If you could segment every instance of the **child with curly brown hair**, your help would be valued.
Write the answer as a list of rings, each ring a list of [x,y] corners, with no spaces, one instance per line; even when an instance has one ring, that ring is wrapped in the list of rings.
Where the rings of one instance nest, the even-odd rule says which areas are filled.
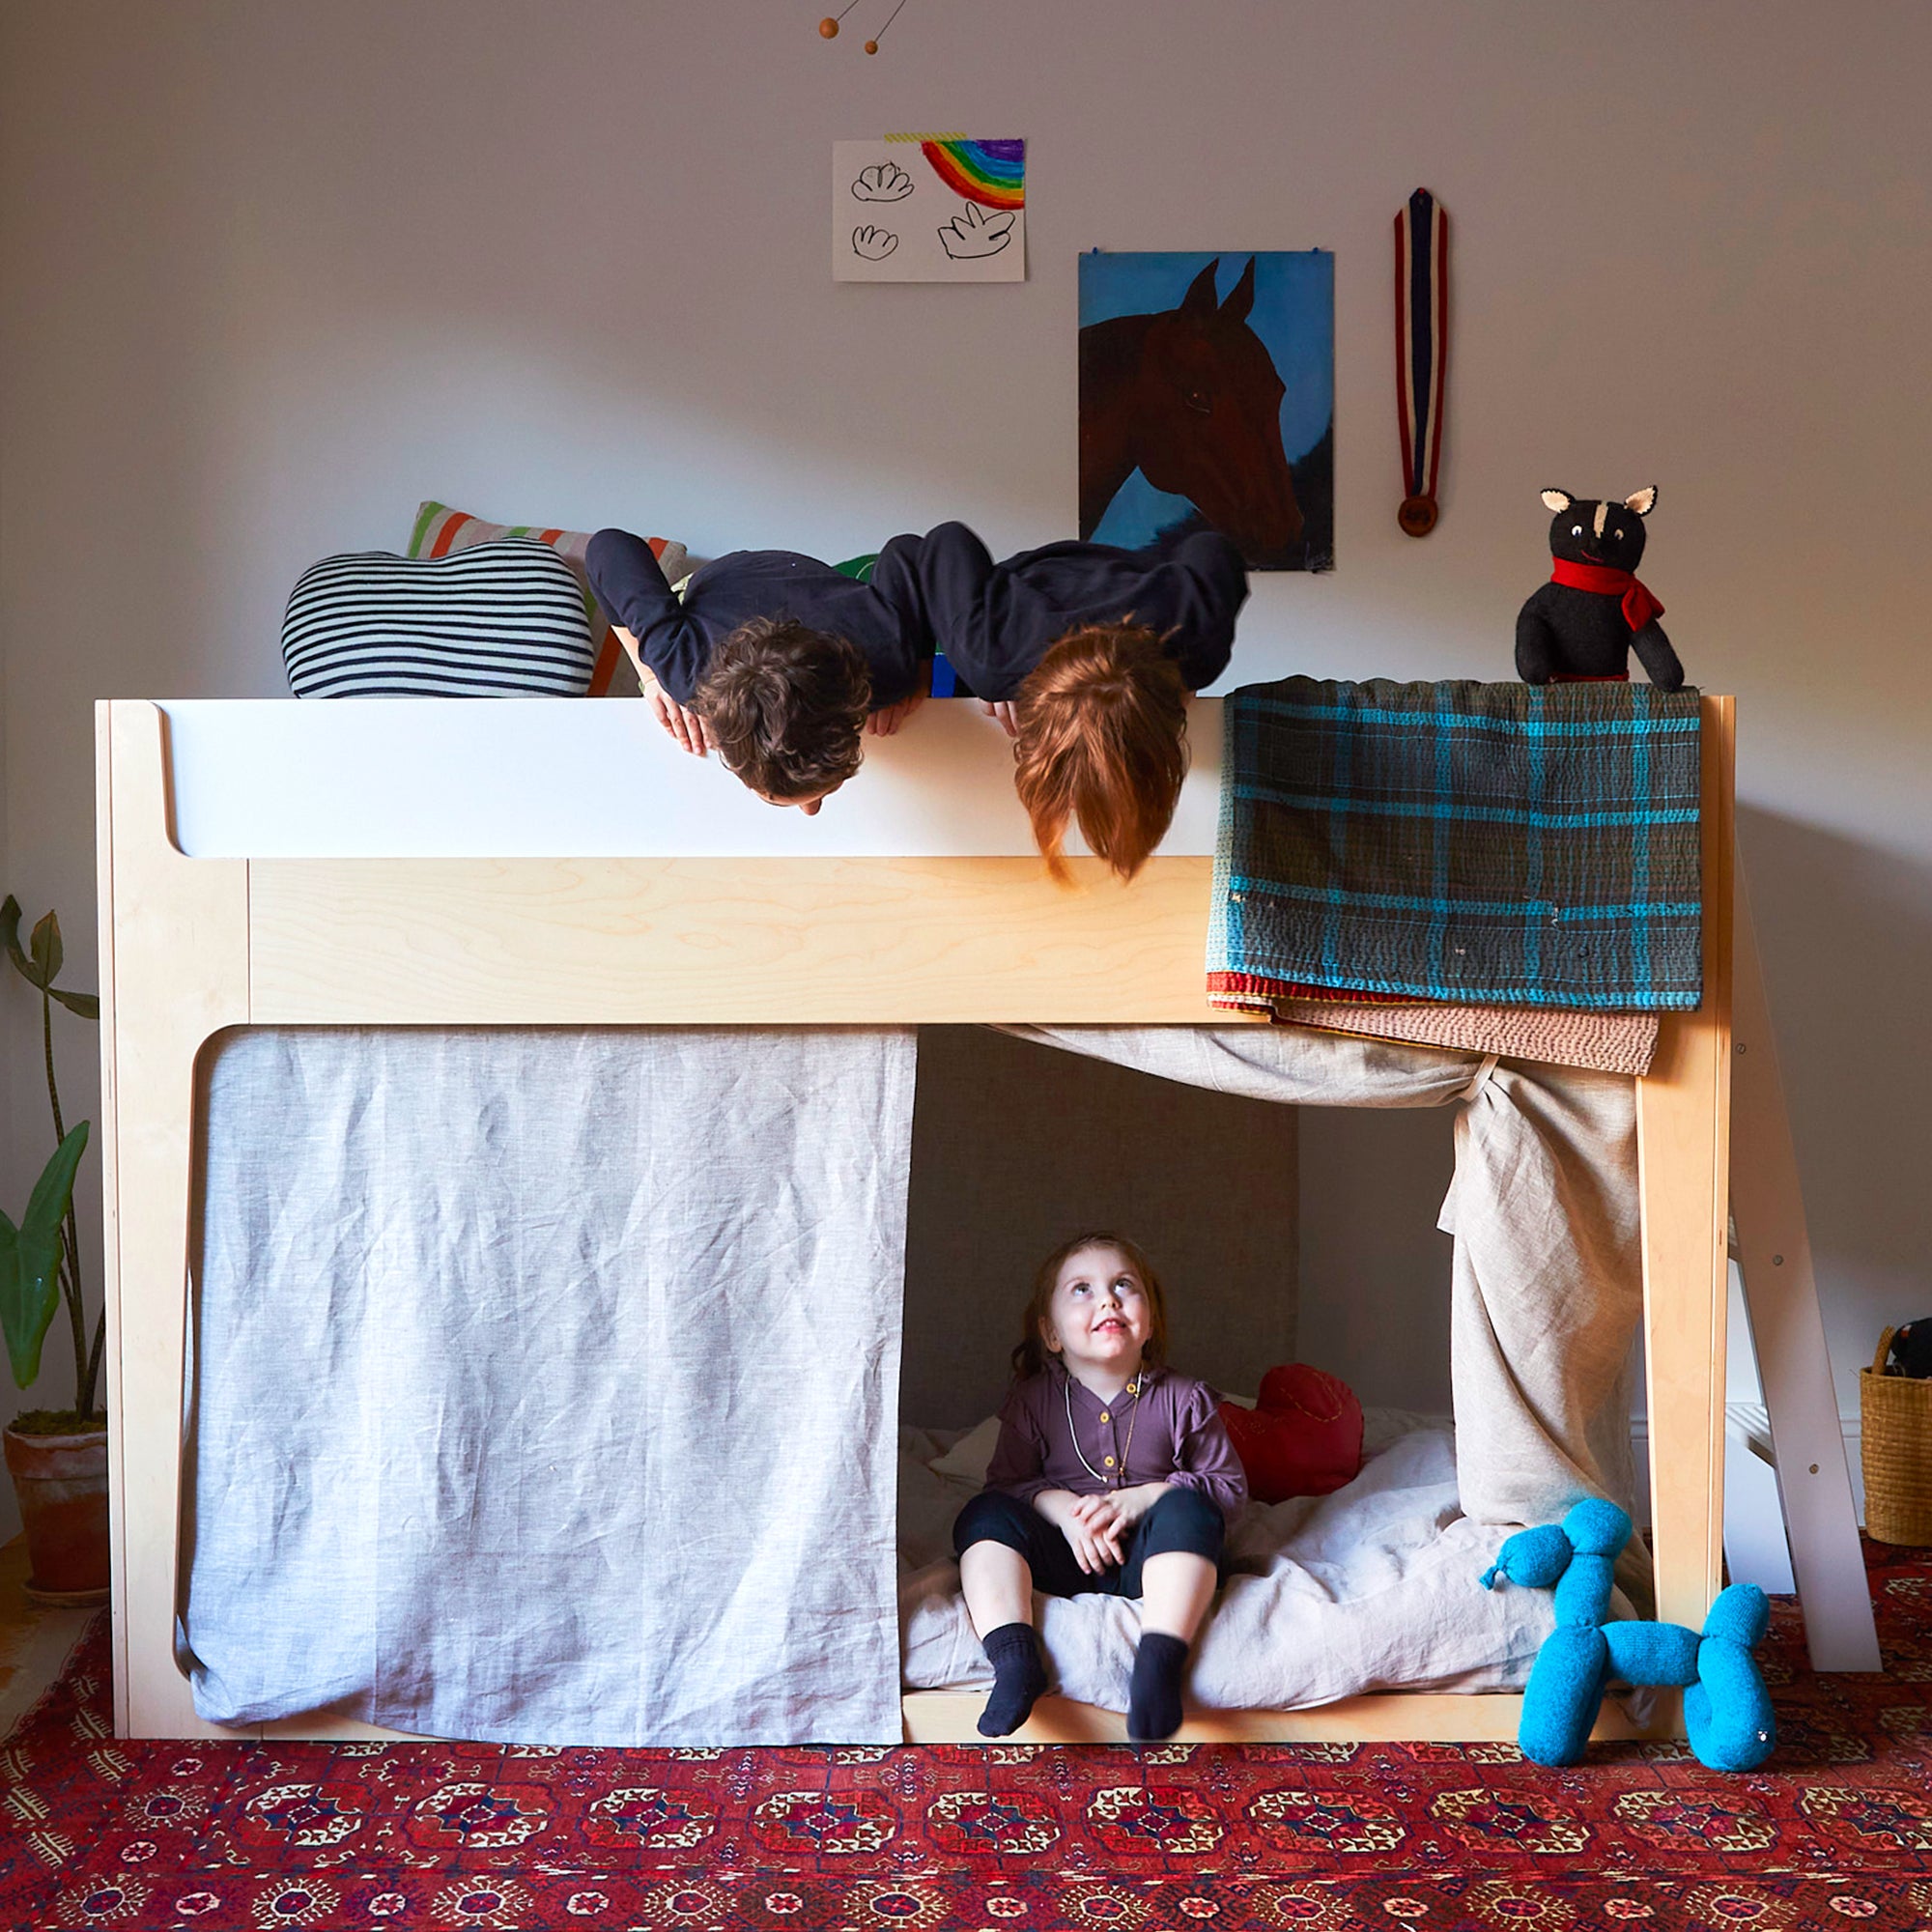
[[[680,603],[644,541],[619,529],[598,531],[585,559],[597,595],[639,665],[645,696],[668,732],[698,755],[713,750],[759,796],[811,812],[859,769],[862,730],[895,731],[926,694],[934,647],[1015,741],[1016,787],[1051,873],[1066,878],[1062,846],[1069,822],[1121,879],[1133,878],[1169,827],[1186,770],[1186,697],[1225,670],[1248,580],[1237,547],[1211,529],[1179,531],[1143,552],[1071,541],[1023,553],[997,564],[971,529],[950,522],[922,536],[895,536],[861,575],[789,552],[734,552],[695,574]]]
[[[930,672],[931,648],[907,563],[922,540],[896,537],[882,554],[869,582],[860,582],[814,558],[790,552],[732,552],[695,573],[680,602],[645,541],[622,529],[606,528],[589,540],[585,567],[600,603],[639,668],[643,694],[666,730],[686,750],[699,756],[715,750],[735,775],[766,801],[813,813],[861,765],[865,728],[882,736],[897,729],[922,699]]]

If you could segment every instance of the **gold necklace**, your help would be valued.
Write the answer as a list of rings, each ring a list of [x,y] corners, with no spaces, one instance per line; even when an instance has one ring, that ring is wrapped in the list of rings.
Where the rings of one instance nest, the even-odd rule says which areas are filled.
[[[1118,1472],[1111,1482],[1088,1461],[1079,1442],[1071,1406],[1071,1386],[1074,1378],[1069,1372],[1065,1372],[1065,1399],[1069,1436],[1078,1458],[1088,1474],[1104,1487],[1124,1488],[1134,1434],[1137,1427],[1139,1402],[1148,1371],[1141,1370],[1126,1388],[1133,1401],[1133,1408]]]

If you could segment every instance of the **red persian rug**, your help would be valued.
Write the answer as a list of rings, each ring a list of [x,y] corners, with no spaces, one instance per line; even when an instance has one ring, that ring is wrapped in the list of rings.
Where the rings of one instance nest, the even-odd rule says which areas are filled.
[[[1778,1603],[1765,1658],[1780,1724],[1777,1755],[1756,1775],[1712,1774],[1677,1746],[1596,1747],[1582,1768],[1543,1772],[1499,1746],[1168,1747],[1145,1751],[1038,1747],[636,1751],[439,1746],[117,1743],[111,1736],[104,1619],[0,1754],[0,1923],[17,1928],[134,1927],[149,1932],[457,1928],[679,1928],[714,1932],[946,1928],[948,1932],[1242,1932],[1262,1927],[1329,1932],[1698,1927],[1723,1932],[1874,1931],[1932,1925],[1932,1562],[1868,1552],[1889,1672],[1883,1678],[1815,1677],[1804,1668],[1796,1605]]]

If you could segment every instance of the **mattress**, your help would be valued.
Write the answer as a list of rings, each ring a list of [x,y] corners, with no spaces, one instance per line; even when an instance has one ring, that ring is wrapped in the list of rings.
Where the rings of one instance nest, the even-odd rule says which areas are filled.
[[[1520,1691],[1553,1619],[1550,1593],[1506,1588],[1486,1592],[1478,1580],[1511,1529],[1471,1522],[1457,1506],[1454,1431],[1446,1419],[1371,1409],[1362,1471],[1333,1495],[1249,1507],[1232,1529],[1228,1554],[1232,1571],[1195,1650],[1187,1689],[1194,1701],[1211,1708],[1282,1709],[1312,1707],[1375,1690]],[[997,1427],[990,1422],[963,1435],[904,1428],[899,1460],[900,1603],[903,1681],[910,1690],[959,1689],[991,1685],[991,1672],[966,1613],[951,1550],[951,1520],[979,1485]],[[1038,1624],[1057,1692],[1102,1708],[1124,1711],[1139,1626],[1138,1602],[1092,1596],[1037,1599]]]

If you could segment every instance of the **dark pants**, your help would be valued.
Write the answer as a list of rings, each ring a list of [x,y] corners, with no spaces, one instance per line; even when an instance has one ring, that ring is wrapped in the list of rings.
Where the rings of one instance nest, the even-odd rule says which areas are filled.
[[[1036,1590],[1062,1598],[1094,1593],[1138,1598],[1142,1593],[1142,1568],[1148,1556],[1174,1551],[1193,1553],[1218,1566],[1226,1527],[1220,1510],[1198,1492],[1174,1488],[1155,1502],[1130,1529],[1123,1564],[1092,1575],[1082,1571],[1064,1533],[1028,1503],[997,1491],[983,1491],[965,1506],[953,1525],[955,1554],[980,1542],[994,1542],[1014,1549],[1026,1559]]]

